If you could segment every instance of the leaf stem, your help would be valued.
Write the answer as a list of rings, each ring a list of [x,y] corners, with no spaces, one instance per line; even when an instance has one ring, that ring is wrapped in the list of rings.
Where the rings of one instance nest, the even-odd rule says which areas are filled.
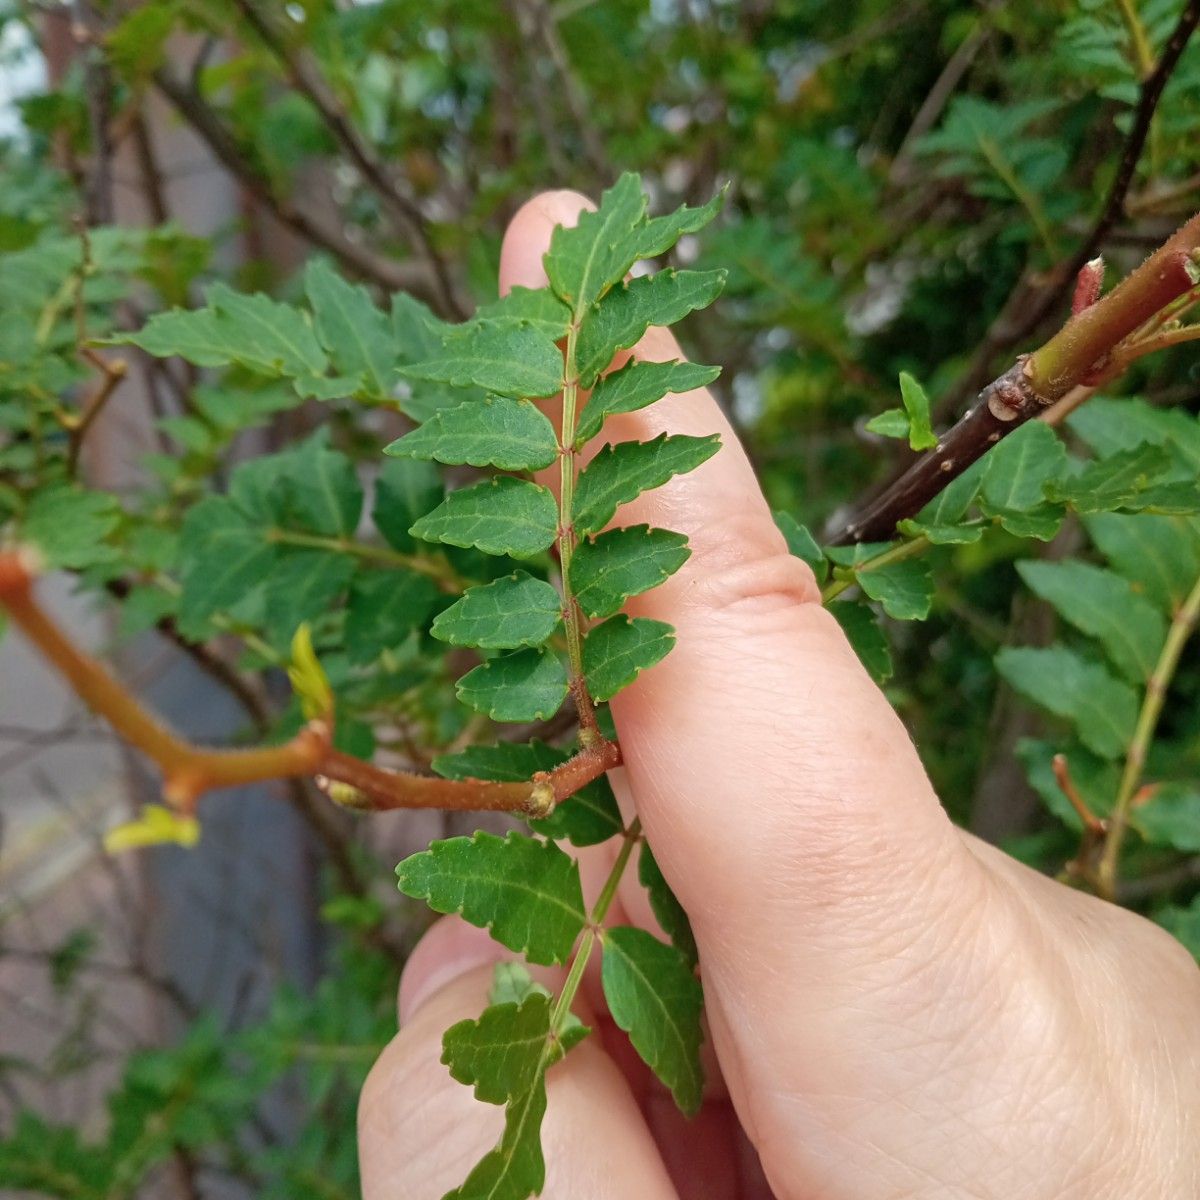
[[[576,357],[579,321],[574,318],[569,327],[565,344],[561,427],[559,437],[560,488],[557,545],[563,596],[563,617],[567,648],[569,685],[579,718],[581,744],[585,746],[604,740],[597,723],[593,702],[587,687],[582,658],[584,617],[574,596],[570,576],[572,558],[577,539],[573,523],[573,505],[575,485],[575,444],[579,384]]]
[[[922,535],[902,542],[875,556],[860,563],[847,567],[822,590],[821,597],[822,605],[826,605],[836,597],[856,584],[860,574],[904,560],[926,551],[931,545],[927,537]]]
[[[409,569],[433,578],[447,592],[461,592],[471,585],[447,561],[402,553],[389,548],[361,542],[349,538],[310,534],[273,527],[266,532],[266,538],[269,542],[300,547],[323,549],[394,567]]]
[[[1167,692],[1185,646],[1200,619],[1200,579],[1197,580],[1190,593],[1173,617],[1161,652],[1146,686],[1145,694],[1128,750],[1113,809],[1108,821],[1107,834],[1097,867],[1097,891],[1106,899],[1115,899],[1118,863],[1134,800],[1141,783],[1147,753],[1157,727]]]

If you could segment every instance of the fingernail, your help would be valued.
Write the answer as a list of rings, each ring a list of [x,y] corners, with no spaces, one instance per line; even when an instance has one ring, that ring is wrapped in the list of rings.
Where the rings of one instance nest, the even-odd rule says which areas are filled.
[[[512,954],[491,938],[486,930],[475,927],[456,917],[445,917],[437,922],[418,943],[405,966],[401,977],[398,1004],[400,1025],[404,1025],[436,993],[461,976],[478,967],[510,959]]]

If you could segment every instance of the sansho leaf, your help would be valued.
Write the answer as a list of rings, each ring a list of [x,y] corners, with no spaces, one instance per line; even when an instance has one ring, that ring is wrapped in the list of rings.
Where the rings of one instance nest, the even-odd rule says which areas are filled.
[[[609,530],[579,544],[571,560],[570,575],[572,591],[583,612],[593,618],[607,617],[618,611],[626,599],[656,587],[681,567],[690,555],[685,536],[675,532],[639,525]]]
[[[410,530],[411,535],[427,541],[438,541],[462,547],[473,547],[490,554],[529,558],[549,547],[556,537],[558,522],[558,507],[553,495],[547,488],[530,482],[502,476],[454,491],[435,509],[414,523]]]
[[[438,913],[457,913],[470,923],[488,929],[499,943],[539,964],[552,965],[566,961],[586,920],[577,862],[552,843],[511,832],[502,838],[480,830],[471,837],[456,837],[432,843],[429,848],[402,861],[397,868],[398,887],[404,894],[424,901]]]
[[[687,392],[711,383],[720,373],[720,367],[705,366],[682,361],[658,362],[631,360],[626,365],[598,380],[577,424],[576,445],[581,445],[598,434],[605,419],[612,415],[637,411],[659,400],[668,393]]]
[[[675,644],[673,628],[666,623],[646,618],[630,618],[622,614],[609,619],[588,632],[583,646],[583,663],[589,689],[595,699],[603,701],[609,699],[635,679],[639,673],[661,660]]]
[[[430,380],[461,386],[474,385],[495,393],[516,398],[543,397],[552,395],[562,387],[563,358],[554,341],[537,327],[518,323],[477,321],[455,330],[448,336],[436,357],[400,367],[401,373],[410,378]]]
[[[545,1168],[540,1131],[546,1108],[545,1077],[539,1074],[532,1088],[506,1105],[504,1131],[498,1145],[481,1159],[461,1186],[446,1194],[443,1200],[525,1200],[541,1192],[545,1182]]]
[[[724,270],[702,271],[678,271],[667,269],[653,275],[638,277],[613,290],[597,305],[592,306],[584,317],[576,348],[576,363],[581,385],[590,387],[598,374],[608,366],[617,350],[633,346],[650,325],[672,325],[694,310],[706,307],[719,295],[727,278]]]
[[[549,637],[561,620],[562,601],[554,586],[521,570],[487,584],[469,588],[461,598],[438,615],[430,629],[433,636],[450,644],[496,649],[507,649],[540,645]]]
[[[720,448],[719,436],[715,434],[704,437],[662,434],[648,442],[624,442],[606,445],[581,473],[577,482],[573,519],[578,534],[594,533],[607,525],[620,505],[631,501],[643,492],[660,486],[676,475],[690,471],[711,457]]]
[[[467,464],[479,467],[490,466],[509,471],[537,470],[551,465],[558,456],[558,441],[549,419],[529,401],[500,397],[488,397],[480,401],[469,401],[461,405],[440,409],[414,430],[385,447],[384,454],[436,461],[449,465]]]
[[[629,1034],[633,1047],[672,1093],[679,1108],[688,1116],[698,1110],[702,1098],[703,1074],[699,1054],[702,1038],[700,1017],[703,1001],[701,987],[684,955],[639,928],[617,927],[604,932],[601,985],[615,1023]]]
[[[525,649],[491,659],[462,676],[457,682],[456,691],[460,701],[498,721],[516,722],[548,719],[558,710],[566,696],[568,685],[564,667],[556,655],[542,650]]]
[[[304,281],[306,294],[312,307],[317,334],[333,362],[335,370],[344,376],[363,376],[374,393],[387,397],[394,387],[397,358],[389,316],[376,306],[364,288],[347,282],[324,260],[314,259],[306,267]]]

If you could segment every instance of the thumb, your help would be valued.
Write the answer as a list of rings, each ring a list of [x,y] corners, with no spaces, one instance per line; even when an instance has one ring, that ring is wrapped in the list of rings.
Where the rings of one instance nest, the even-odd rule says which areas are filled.
[[[822,608],[811,569],[789,554],[739,441],[709,392],[699,389],[610,420],[604,434],[613,440],[645,440],[660,433],[721,434],[722,450],[699,468],[623,507],[617,518],[622,525],[644,523],[685,533],[692,555],[675,577],[630,603],[629,612],[670,622],[678,635],[673,652],[612,700],[629,790],[665,876],[689,913],[700,947],[714,1036],[731,1092],[751,1133],[755,1135],[757,1097],[785,1094],[843,1041],[886,1042],[891,1010],[902,1000],[910,1013],[925,1000],[916,984],[899,984],[896,966],[947,944],[946,930],[980,872],[940,807],[904,727],[861,666],[835,620]],[[561,191],[538,197],[517,213],[505,237],[500,287],[545,285],[541,261],[555,223],[573,223],[584,198]],[[633,352],[640,358],[660,361],[680,355],[669,333],[652,329]],[[778,1135],[779,1108],[761,1115],[767,1141]],[[851,1012],[858,1026],[842,1027]]]

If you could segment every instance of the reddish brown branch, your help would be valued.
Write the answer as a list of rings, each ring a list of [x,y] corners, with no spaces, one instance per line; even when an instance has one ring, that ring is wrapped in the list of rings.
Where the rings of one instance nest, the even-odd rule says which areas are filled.
[[[1090,384],[1098,372],[1121,360],[1122,343],[1170,305],[1196,287],[1196,253],[1200,243],[1200,213],[1178,230],[1167,242],[1105,297],[1074,315],[1061,330],[1035,352],[1021,358],[979,393],[976,403],[949,432],[831,540],[834,544],[890,538],[898,521],[911,517],[991,448],[1026,421],[1045,411],[1080,384]]]
[[[451,780],[388,770],[331,749],[329,721],[315,720],[285,745],[230,751],[196,747],[162,725],[101,663],[79,650],[37,603],[32,593],[36,566],[29,550],[0,551],[0,606],[94,713],[104,718],[125,741],[145,754],[164,772],[164,797],[181,812],[190,813],[201,795],[208,790],[266,780],[316,776],[326,792],[343,806],[373,811],[416,808],[519,812],[536,818],[548,815],[557,804],[620,763],[618,745],[601,739],[552,771],[537,773],[531,780],[515,783],[475,780]]]

